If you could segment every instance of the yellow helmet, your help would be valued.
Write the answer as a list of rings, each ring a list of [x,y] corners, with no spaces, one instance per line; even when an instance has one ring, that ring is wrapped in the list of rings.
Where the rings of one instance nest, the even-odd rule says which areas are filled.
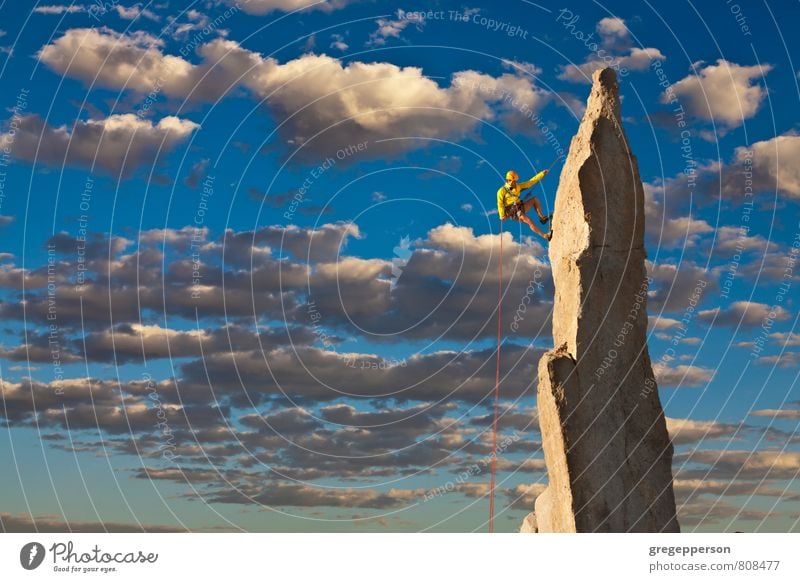
[[[509,170],[506,174],[506,181],[517,181],[519,178],[518,174],[513,170]]]

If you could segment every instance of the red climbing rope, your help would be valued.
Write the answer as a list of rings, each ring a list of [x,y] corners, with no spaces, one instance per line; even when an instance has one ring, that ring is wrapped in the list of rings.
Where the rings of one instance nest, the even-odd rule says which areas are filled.
[[[501,342],[501,324],[502,302],[502,284],[503,276],[502,272],[503,258],[503,228],[502,221],[500,221],[500,247],[499,258],[500,262],[499,269],[498,295],[497,318],[497,344],[496,367],[496,381],[494,395],[494,410],[491,465],[490,500],[489,518],[488,529],[489,533],[493,533],[494,507],[495,492],[496,470],[497,428],[499,400],[500,364]]]

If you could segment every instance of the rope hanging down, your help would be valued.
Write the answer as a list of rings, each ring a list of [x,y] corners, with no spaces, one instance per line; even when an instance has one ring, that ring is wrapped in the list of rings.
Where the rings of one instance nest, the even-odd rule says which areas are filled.
[[[493,523],[494,519],[496,472],[497,429],[499,406],[499,387],[500,375],[501,341],[502,300],[503,282],[503,223],[501,219],[500,224],[499,272],[498,291],[497,318],[497,337],[496,360],[496,378],[494,394],[494,413],[492,433],[492,446],[490,492],[489,494],[490,500],[488,528],[489,533],[493,533],[494,529]],[[553,167],[565,155],[561,152],[553,161],[547,169],[548,173]]]
[[[500,224],[499,272],[498,291],[497,318],[497,337],[496,360],[496,380],[494,394],[494,413],[492,435],[492,446],[490,492],[490,502],[488,528],[489,533],[493,533],[494,509],[496,474],[497,427],[499,407],[499,387],[500,375],[501,341],[502,297],[502,291],[503,273],[502,269],[503,263],[503,223],[501,219]],[[553,161],[547,169],[548,173],[554,166],[565,155],[562,151]]]
[[[498,288],[497,325],[496,380],[494,395],[494,412],[492,446],[489,520],[488,526],[489,533],[493,533],[494,508],[496,473],[497,424],[498,420],[499,394],[500,368],[501,335],[502,293],[502,286],[503,276],[502,272],[503,260],[503,225],[501,220],[500,225],[499,277]]]

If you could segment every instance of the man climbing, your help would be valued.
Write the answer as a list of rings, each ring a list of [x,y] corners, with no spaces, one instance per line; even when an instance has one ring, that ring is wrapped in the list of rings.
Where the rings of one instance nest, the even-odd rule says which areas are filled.
[[[531,187],[537,183],[550,172],[547,168],[526,182],[518,182],[518,174],[512,170],[507,172],[505,185],[500,188],[497,193],[498,212],[501,220],[508,218],[526,223],[533,231],[549,242],[553,237],[552,223],[549,231],[545,233],[526,215],[532,206],[538,215],[541,224],[545,224],[553,217],[543,215],[539,200],[535,196],[525,201],[520,199],[521,192]]]

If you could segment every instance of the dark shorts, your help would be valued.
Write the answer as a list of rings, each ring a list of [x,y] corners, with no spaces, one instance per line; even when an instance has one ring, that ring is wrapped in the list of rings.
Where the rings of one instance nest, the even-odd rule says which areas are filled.
[[[505,206],[505,216],[508,218],[519,221],[521,217],[525,215],[524,205],[522,201],[519,201],[514,204]]]

